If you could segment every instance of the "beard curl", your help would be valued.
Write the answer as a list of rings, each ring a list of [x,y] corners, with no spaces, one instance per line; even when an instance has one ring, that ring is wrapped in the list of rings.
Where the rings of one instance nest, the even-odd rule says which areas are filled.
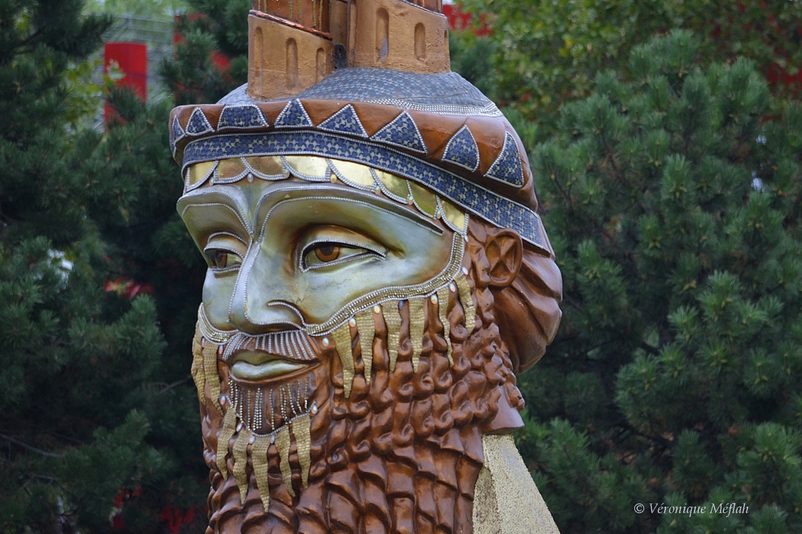
[[[335,348],[321,349],[321,364],[315,371],[316,399],[319,411],[311,420],[311,464],[308,487],[302,489],[296,443],[291,444],[292,483],[297,497],[291,498],[284,485],[277,454],[268,454],[269,513],[265,513],[255,482],[250,456],[246,470],[250,480],[244,505],[234,477],[224,479],[216,467],[217,437],[222,426],[222,417],[210,404],[208,391],[202,407],[204,454],[210,469],[211,490],[208,500],[210,520],[206,533],[302,533],[307,534],[389,532],[400,533],[471,532],[474,486],[483,463],[482,434],[510,428],[497,422],[505,411],[522,410],[523,402],[515,384],[514,366],[494,316],[495,291],[489,286],[489,263],[480,239],[487,231],[471,222],[469,246],[463,264],[470,267],[469,277],[476,308],[476,327],[472,334],[466,330],[464,310],[455,292],[450,294],[447,310],[454,364],[449,364],[443,326],[438,317],[438,304],[426,299],[423,347],[417,372],[413,372],[409,306],[404,304],[396,369],[390,373],[386,325],[381,314],[375,314],[372,379],[368,385],[363,375],[364,366],[358,337],[351,340],[356,373],[349,398],[345,398],[341,362]],[[222,384],[228,382],[227,366],[220,365]],[[228,472],[233,470],[232,454],[227,455]],[[229,452],[237,437],[229,441]]]

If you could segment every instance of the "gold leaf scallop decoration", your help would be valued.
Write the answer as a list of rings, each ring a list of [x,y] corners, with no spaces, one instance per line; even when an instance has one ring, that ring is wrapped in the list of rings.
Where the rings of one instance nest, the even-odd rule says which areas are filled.
[[[219,161],[219,165],[217,171],[217,177],[221,180],[223,180],[239,176],[244,175],[247,169],[246,163],[243,158],[227,158]]]
[[[253,169],[258,176],[265,178],[272,178],[287,177],[282,160],[280,156],[260,156],[258,157],[247,157],[246,160],[247,164]]]
[[[454,230],[464,234],[467,230],[467,216],[453,204],[446,200],[441,198],[440,201],[441,205],[446,221]]]
[[[191,165],[188,169],[187,174],[187,180],[185,186],[189,189],[193,189],[198,186],[199,186],[211,176],[215,169],[219,161],[210,161],[208,162],[204,162]]]
[[[373,191],[375,186],[373,176],[370,171],[370,167],[356,163],[338,160],[328,160],[332,171],[337,177],[345,183],[359,189],[368,190]]]
[[[320,157],[308,156],[282,156],[282,159],[288,168],[290,174],[306,180],[315,181],[328,181],[330,176],[330,169],[325,159]]]
[[[437,206],[437,197],[432,193],[420,186],[412,182],[407,182],[409,187],[409,191],[413,198],[416,206],[421,212],[433,218],[434,218]]]
[[[386,172],[373,169],[373,173],[380,183],[382,188],[389,197],[400,202],[406,203],[409,194],[409,190],[405,179]]]

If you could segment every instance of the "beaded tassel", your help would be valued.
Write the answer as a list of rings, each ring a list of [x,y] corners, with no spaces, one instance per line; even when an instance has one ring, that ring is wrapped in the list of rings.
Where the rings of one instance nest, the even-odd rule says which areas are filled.
[[[279,454],[280,464],[280,468],[285,487],[288,493],[291,497],[295,497],[295,493],[292,486],[291,472],[291,468],[289,460],[289,453],[291,441],[288,426],[284,426],[276,433],[275,440],[275,444]]]
[[[354,362],[351,348],[352,343],[349,324],[345,323],[334,331],[332,336],[343,367],[343,381],[344,393],[346,398],[350,397],[351,390],[354,376]]]
[[[222,475],[224,480],[228,478],[228,473],[225,459],[228,451],[228,444],[231,438],[236,433],[236,423],[237,417],[236,412],[231,406],[224,416],[222,429],[218,437],[217,450],[216,452],[218,468]]]
[[[410,298],[408,301],[409,305],[410,321],[409,325],[410,333],[410,338],[413,349],[412,361],[413,367],[413,371],[417,372],[419,362],[422,350],[425,317],[424,313],[425,299],[421,298]]]
[[[375,325],[372,311],[368,310],[357,314],[355,318],[359,335],[362,359],[364,367],[363,373],[367,384],[369,385],[371,376],[373,359],[373,341],[375,333]]]
[[[447,315],[447,311],[449,299],[449,291],[448,286],[444,286],[437,291],[439,319],[443,326],[443,335],[447,344],[447,357],[450,365],[453,366],[452,349],[452,345],[450,337],[450,326]]]
[[[270,500],[270,491],[268,479],[268,462],[267,455],[270,444],[270,438],[267,436],[255,436],[251,451],[252,463],[257,486],[265,512],[268,511]]]
[[[401,316],[399,310],[397,301],[391,301],[382,304],[381,307],[387,330],[387,345],[389,356],[389,371],[392,373],[395,369],[397,359],[400,336]]]

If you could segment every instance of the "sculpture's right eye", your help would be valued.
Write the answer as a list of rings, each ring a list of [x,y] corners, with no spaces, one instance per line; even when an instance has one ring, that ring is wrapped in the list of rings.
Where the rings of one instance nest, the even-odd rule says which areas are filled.
[[[217,249],[207,249],[206,252],[207,261],[212,269],[219,270],[238,267],[242,262],[242,258],[237,254],[229,250]]]
[[[247,248],[245,243],[242,239],[235,235],[227,232],[221,232],[211,236],[208,240],[203,252],[208,265],[213,271],[226,271],[238,269],[241,264]]]

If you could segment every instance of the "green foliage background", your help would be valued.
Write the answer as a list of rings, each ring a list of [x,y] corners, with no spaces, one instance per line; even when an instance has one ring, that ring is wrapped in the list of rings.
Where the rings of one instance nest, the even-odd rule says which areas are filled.
[[[494,30],[490,36],[478,38],[468,33],[452,38],[452,58],[456,59],[454,71],[463,72],[493,99],[518,110],[541,127],[539,141],[552,135],[558,108],[564,102],[587,96],[597,72],[612,68],[622,72],[626,69],[630,50],[658,33],[664,33],[673,28],[684,28],[694,31],[700,38],[700,55],[713,60],[729,62],[740,56],[754,60],[761,71],[780,70],[795,77],[802,62],[802,0],[769,0],[762,2],[741,2],[733,0],[622,0],[462,0],[461,5],[464,10],[478,14]],[[790,85],[775,83],[771,89],[781,98],[798,95],[802,87],[802,77]],[[479,17],[474,17],[474,24],[480,24]]]
[[[532,149],[531,158],[546,222],[565,280],[564,317],[560,332],[538,369],[522,379],[530,421],[518,439],[563,532],[791,532],[801,528],[802,486],[799,481],[801,434],[797,375],[802,369],[802,259],[800,205],[802,186],[802,106],[790,104],[768,120],[777,105],[752,62],[712,63],[703,59],[699,41],[683,30],[633,47],[625,74],[606,72],[596,75],[590,97],[562,106],[557,135]],[[635,503],[708,506],[722,502],[748,505],[749,515],[633,513]]]

